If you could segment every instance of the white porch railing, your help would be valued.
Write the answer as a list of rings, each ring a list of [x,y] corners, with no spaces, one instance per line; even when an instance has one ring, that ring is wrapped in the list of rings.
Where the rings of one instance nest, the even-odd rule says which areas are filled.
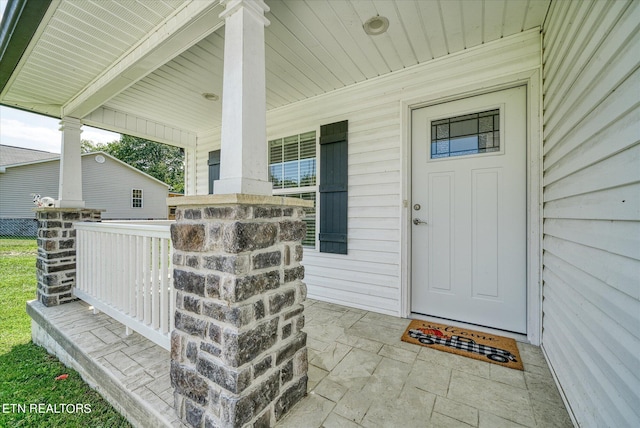
[[[127,326],[127,332],[131,329],[166,349],[170,349],[170,333],[174,326],[175,295],[173,287],[172,248],[170,237],[170,221],[159,221],[155,222],[124,222],[76,223],[76,254],[77,260],[75,296]]]

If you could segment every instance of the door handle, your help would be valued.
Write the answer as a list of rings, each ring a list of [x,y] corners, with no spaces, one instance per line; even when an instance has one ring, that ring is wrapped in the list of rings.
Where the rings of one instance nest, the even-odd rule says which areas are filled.
[[[413,220],[413,224],[415,225],[424,224],[428,224],[427,221],[424,221],[417,218],[414,218]]]

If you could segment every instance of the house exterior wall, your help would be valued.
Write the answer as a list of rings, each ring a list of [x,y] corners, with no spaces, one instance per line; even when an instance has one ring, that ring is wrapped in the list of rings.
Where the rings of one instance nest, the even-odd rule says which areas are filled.
[[[404,110],[408,101],[433,100],[445,96],[462,96],[470,91],[481,91],[509,83],[517,84],[518,77],[540,67],[540,36],[538,31],[530,31],[413,67],[281,108],[267,112],[267,137],[271,139],[319,129],[321,125],[344,120],[349,120],[348,163],[348,255],[320,253],[316,250],[305,249],[304,261],[309,297],[393,315],[402,315],[403,258],[402,251],[407,199],[407,154],[404,145],[407,123]],[[215,131],[197,140],[197,194],[207,194],[207,152],[219,148],[219,131]]]
[[[58,195],[59,171],[59,161],[56,160],[39,163],[30,164],[18,167],[6,168],[5,173],[0,173],[0,218],[28,218],[35,219],[35,214],[32,193],[39,194],[43,197],[47,196],[56,199]]]
[[[544,143],[543,346],[579,426],[639,426],[640,419],[640,199],[639,91],[640,2],[630,0],[613,2],[593,1],[553,2],[543,32],[544,54]]]
[[[101,164],[95,161],[95,155],[87,155],[82,158],[83,180],[83,196],[87,207],[107,209],[102,214],[102,219],[166,219],[168,211],[166,200],[168,196],[168,187],[153,179],[105,155],[105,162]],[[132,208],[131,193],[134,188],[143,190],[143,208]]]
[[[107,156],[104,163],[95,162],[95,155],[85,155],[82,159],[83,194],[87,208],[107,209],[103,213],[103,219],[167,219],[166,199],[168,195],[168,187]],[[30,193],[35,193],[57,199],[59,178],[59,160],[50,161],[6,168],[6,172],[0,175],[0,218],[35,218],[33,199]],[[132,188],[143,189],[143,208],[131,208],[131,192]]]

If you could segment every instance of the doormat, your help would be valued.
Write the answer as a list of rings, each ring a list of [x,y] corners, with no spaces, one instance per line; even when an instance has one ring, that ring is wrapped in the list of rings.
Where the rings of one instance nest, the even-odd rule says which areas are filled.
[[[482,332],[421,320],[412,320],[402,337],[402,341],[435,349],[442,351],[496,364],[523,371],[523,366],[515,340]]]

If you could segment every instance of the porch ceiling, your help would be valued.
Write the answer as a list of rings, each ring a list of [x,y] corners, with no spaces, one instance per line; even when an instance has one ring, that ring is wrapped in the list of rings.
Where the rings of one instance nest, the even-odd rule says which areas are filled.
[[[213,19],[222,9],[217,1],[208,2],[197,11],[199,17],[206,16],[207,28],[194,19],[179,21],[180,14],[199,4],[181,0],[143,1],[54,0],[26,52],[1,94],[0,103],[55,116],[69,114],[83,117],[100,106],[199,134],[220,125],[221,101],[207,101],[201,95],[208,92],[221,95],[224,36],[224,28],[219,20]],[[401,0],[266,0],[271,9],[267,16],[271,24],[266,30],[267,108],[272,109],[405,68],[542,25],[550,0]],[[372,36],[365,34],[362,26],[366,20],[377,15],[389,18],[389,30],[382,35]],[[163,41],[156,41],[158,31],[172,33]],[[169,25],[172,19],[182,26],[177,29]],[[152,47],[145,53],[145,43]]]

